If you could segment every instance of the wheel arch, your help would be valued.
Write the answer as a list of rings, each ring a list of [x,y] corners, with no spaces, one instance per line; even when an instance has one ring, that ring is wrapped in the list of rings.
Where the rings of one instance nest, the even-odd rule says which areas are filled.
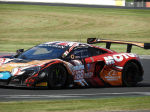
[[[96,66],[100,65],[102,68],[101,69],[101,71],[104,67],[105,63],[102,59],[102,61],[98,61],[95,63],[94,74],[95,76],[97,74],[96,71],[97,73]],[[101,66],[101,65],[102,65],[103,66]]]
[[[104,67],[105,63],[102,59],[102,61],[99,61],[95,62],[95,66],[98,65],[103,65]]]

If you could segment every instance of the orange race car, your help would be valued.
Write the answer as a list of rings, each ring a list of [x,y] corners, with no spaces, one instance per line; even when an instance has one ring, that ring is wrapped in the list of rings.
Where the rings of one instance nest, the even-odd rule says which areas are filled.
[[[86,87],[93,86],[91,87],[108,86],[134,86],[143,79],[143,69],[138,56],[135,54],[131,53],[132,44],[146,49],[150,49],[150,44],[148,43],[126,42],[122,41],[104,40],[93,38],[88,38],[88,44],[84,43],[72,42],[49,42],[42,44],[36,46],[26,51],[22,49],[18,50],[16,56],[2,56],[0,59],[0,85],[9,86],[23,86],[32,87],[45,86],[54,89],[62,88],[67,87],[74,87],[78,86],[82,87]],[[112,43],[127,44],[127,53],[118,53],[109,49]],[[101,47],[92,45],[90,44],[97,43],[101,42],[106,43],[106,48]]]

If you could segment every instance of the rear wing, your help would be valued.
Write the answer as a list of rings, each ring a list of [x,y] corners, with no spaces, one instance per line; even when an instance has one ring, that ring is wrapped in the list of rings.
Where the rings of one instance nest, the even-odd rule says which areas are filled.
[[[121,44],[127,44],[127,53],[130,53],[133,45],[136,46],[146,49],[150,49],[150,43],[143,43],[139,42],[125,41],[114,40],[110,40],[95,38],[88,38],[87,41],[88,44],[102,43],[106,43],[106,48],[109,49],[110,49],[112,43]]]

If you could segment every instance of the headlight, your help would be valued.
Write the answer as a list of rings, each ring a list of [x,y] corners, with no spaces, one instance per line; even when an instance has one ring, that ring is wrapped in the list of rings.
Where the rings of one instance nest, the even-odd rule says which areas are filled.
[[[23,74],[25,71],[23,71],[19,68],[14,68],[14,70],[13,68],[11,72],[12,76],[19,75]]]
[[[32,75],[40,71],[41,67],[39,66],[34,66],[36,67],[24,68],[16,68],[12,69],[12,73],[11,71],[12,76],[18,75],[22,75],[23,73],[27,73],[28,75]]]
[[[26,71],[30,71],[39,72],[41,68],[40,66],[34,66],[36,67],[32,67],[24,69]]]
[[[36,67],[32,67],[24,69],[24,70],[26,73],[26,74],[30,75],[30,76],[35,74],[36,73],[40,71],[41,67],[39,66],[34,66]]]

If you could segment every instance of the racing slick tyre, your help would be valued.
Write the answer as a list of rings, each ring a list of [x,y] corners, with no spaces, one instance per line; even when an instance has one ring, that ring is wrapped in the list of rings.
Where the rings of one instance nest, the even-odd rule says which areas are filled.
[[[122,78],[123,82],[123,86],[131,87],[132,86],[136,86],[138,81],[137,82],[137,78],[140,76],[140,72],[139,68],[137,64],[133,62],[130,62],[126,64],[123,70],[123,74]]]
[[[50,67],[48,75],[48,85],[49,89],[60,89],[64,87],[65,87],[67,78],[67,72],[64,66],[60,64],[55,64],[57,65],[52,65],[54,66]]]

